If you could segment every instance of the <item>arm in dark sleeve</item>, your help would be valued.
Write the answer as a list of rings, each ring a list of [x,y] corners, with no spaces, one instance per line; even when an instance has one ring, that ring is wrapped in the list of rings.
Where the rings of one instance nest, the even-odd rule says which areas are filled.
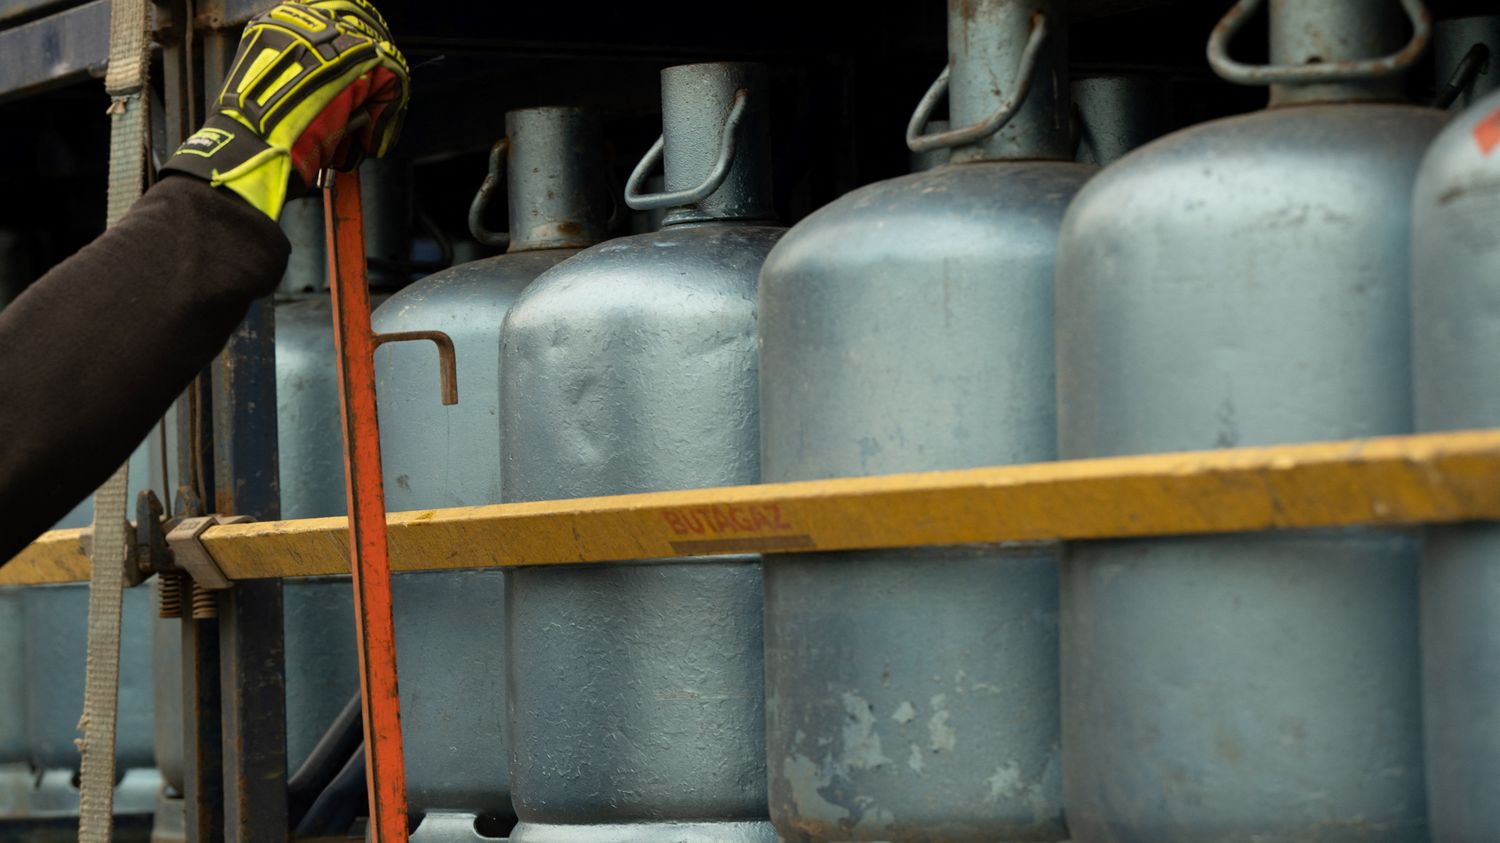
[[[113,228],[39,279],[0,313],[0,565],[97,488],[130,454],[196,374],[210,362],[256,298],[272,293],[284,269],[290,247],[277,224],[237,196],[192,177],[175,175],[156,183]]]

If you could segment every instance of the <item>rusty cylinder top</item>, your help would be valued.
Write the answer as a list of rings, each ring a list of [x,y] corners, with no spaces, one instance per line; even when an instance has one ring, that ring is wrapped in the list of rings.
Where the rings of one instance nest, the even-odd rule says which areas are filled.
[[[1054,0],[948,0],[948,35],[950,70],[949,105],[951,127],[962,128],[984,121],[1007,101],[1023,94],[1015,89],[1023,54],[1039,15],[1046,17],[1046,36],[1040,46],[1031,82],[1017,113],[994,134],[981,141],[954,149],[952,161],[1045,159],[1070,160],[1074,157],[1068,72],[1068,25],[1065,3]]]
[[[739,124],[732,166],[719,188],[698,203],[669,209],[663,225],[714,220],[773,220],[769,133],[769,88],[765,66],[753,63],[719,62],[668,67],[661,73],[665,187],[667,192],[693,189],[706,181],[720,155],[723,132],[738,90],[744,89],[747,94],[744,117]]]
[[[509,214],[510,253],[542,249],[585,248],[606,238],[610,211],[610,202],[602,152],[602,131],[597,115],[577,107],[541,107],[509,111],[506,115],[506,133],[509,143],[507,166],[507,190]]]
[[[1278,66],[1297,66],[1354,61],[1390,55],[1401,48],[1408,35],[1399,0],[1270,0],[1270,55],[1272,64]],[[1271,85],[1271,106],[1317,102],[1358,101],[1388,101],[1401,99],[1401,76],[1397,74],[1379,78],[1367,78],[1346,81]]]

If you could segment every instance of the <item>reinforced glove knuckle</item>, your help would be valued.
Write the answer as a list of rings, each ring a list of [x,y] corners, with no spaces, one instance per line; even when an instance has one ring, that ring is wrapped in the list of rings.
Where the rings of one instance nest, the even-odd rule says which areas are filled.
[[[165,169],[195,174],[215,184],[230,187],[275,219],[288,191],[306,183],[315,168],[329,165],[330,146],[352,131],[361,108],[373,123],[350,147],[353,155],[384,154],[394,142],[410,94],[410,72],[382,17],[366,0],[285,0],[248,23],[214,111],[201,129],[168,161]]]

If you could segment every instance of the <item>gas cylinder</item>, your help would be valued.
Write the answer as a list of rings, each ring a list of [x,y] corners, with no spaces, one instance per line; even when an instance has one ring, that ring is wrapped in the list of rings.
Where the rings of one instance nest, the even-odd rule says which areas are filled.
[[[74,741],[78,737],[77,724],[82,711],[87,645],[88,587],[85,583],[28,587],[11,593],[26,629],[14,643],[15,654],[24,654],[23,677],[15,691],[24,694],[25,704],[0,712],[0,720],[24,722],[25,754],[32,767],[47,774],[32,777],[35,786],[27,798],[30,814],[76,815],[78,794],[71,780],[81,760]],[[127,589],[123,602],[116,754],[118,770],[140,769],[144,773],[155,765],[151,727],[153,716],[151,621],[154,611],[146,588]],[[145,441],[131,453],[129,501],[150,485],[150,448]],[[81,500],[53,529],[89,528],[93,519],[93,496]],[[143,808],[132,795],[116,801],[116,813],[149,813],[153,806],[150,792]]]
[[[724,63],[673,67],[662,71],[663,134],[628,180],[626,202],[636,211],[669,206],[661,231],[620,238],[587,249],[541,275],[510,308],[501,334],[501,493],[507,502],[755,483],[759,477],[755,280],[765,256],[783,230],[771,224],[766,74],[759,65]],[[756,556],[517,569],[507,571],[513,802],[520,822],[511,835],[514,842],[620,843],[624,841],[774,841],[766,816],[761,573]],[[665,157],[665,193],[640,194],[647,170]]]
[[[25,625],[20,589],[0,588],[0,821],[22,815],[32,778],[28,760],[26,729]]]
[[[766,260],[760,285],[762,472],[767,483],[1051,460],[1056,456],[1052,295],[1057,234],[1065,207],[1095,168],[1075,163],[1069,98],[1065,4],[1051,0],[951,0],[948,7],[949,64],[912,116],[907,141],[912,150],[951,148],[950,165],[859,188],[792,227]],[[1028,545],[768,556],[765,561],[768,759],[772,823],[786,841],[1064,840],[1059,740],[1056,545]],[[935,134],[925,117],[947,87],[952,127]]]
[[[276,354],[278,450],[282,518],[293,519],[343,515],[346,511],[337,365],[332,335],[332,308],[327,290],[322,197],[310,196],[287,203],[280,223],[293,247],[286,274],[276,296]],[[295,772],[359,687],[351,586],[346,576],[288,580],[283,591],[288,776]],[[382,195],[376,183],[365,203],[374,208]]]
[[[1130,151],[1164,134],[1168,127],[1167,86],[1163,78],[1142,73],[1132,74],[1098,74],[1072,80],[1071,91],[1078,124],[1078,142],[1076,158],[1079,162],[1107,166]]]
[[[73,780],[79,768],[80,755],[74,741],[79,737],[77,726],[83,707],[87,641],[88,587],[79,585],[31,586],[19,592],[26,632],[24,636],[26,737],[29,759],[35,772],[35,786],[27,796],[28,816],[77,816],[79,792]],[[116,730],[116,773],[126,776],[116,788],[114,814],[152,814],[161,778],[153,768],[153,708],[151,630],[154,608],[148,588],[137,587],[124,591]]]
[[[506,312],[522,289],[548,268],[605,237],[610,208],[600,125],[594,114],[577,108],[553,107],[512,111],[506,115],[506,136],[493,150],[490,173],[475,200],[470,223],[477,241],[507,248],[505,253],[436,273],[394,295],[374,313],[376,331],[442,330],[455,345],[459,404],[445,407],[439,401],[437,355],[429,344],[395,343],[382,346],[376,355],[387,506],[394,511],[500,503],[500,328]],[[397,576],[394,582],[408,799],[414,815],[457,811],[471,816],[461,826],[472,840],[475,815],[511,816],[505,713],[506,651],[503,575],[495,570]],[[483,229],[483,205],[503,186],[509,198],[509,235]],[[436,824],[425,821],[414,839],[432,840]]]
[[[1399,104],[1400,74],[1424,51],[1431,30],[1421,0],[1340,0],[1270,3],[1270,66],[1248,67],[1229,58],[1227,43],[1262,2],[1240,0],[1213,32],[1208,51],[1214,71],[1233,83],[1271,85],[1270,108],[1178,131],[1123,157],[1081,190],[1065,217],[1059,248],[1056,300],[1060,455],[1068,459],[1402,434],[1411,430],[1408,236],[1412,183],[1421,154],[1443,122],[1440,111]],[[1426,841],[1419,706],[1415,546],[1404,531],[1327,531],[1078,543],[1068,547],[1061,569],[1065,804],[1073,840],[1172,843],[1263,840]],[[1414,34],[1402,48],[1404,8]]]
[[[1438,137],[1424,159],[1415,186],[1412,242],[1415,412],[1417,428],[1426,431],[1500,427],[1500,397],[1494,393],[1493,362],[1500,351],[1500,157],[1500,92],[1494,92],[1455,119]],[[1500,681],[1500,526],[1485,523],[1429,529],[1421,573],[1421,620],[1427,790],[1434,841],[1489,840],[1500,825],[1500,807],[1492,797],[1500,787],[1500,718],[1496,718]]]

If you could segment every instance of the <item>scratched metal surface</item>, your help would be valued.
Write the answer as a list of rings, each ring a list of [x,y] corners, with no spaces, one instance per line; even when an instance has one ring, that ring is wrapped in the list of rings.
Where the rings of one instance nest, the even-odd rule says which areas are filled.
[[[394,295],[373,314],[375,331],[442,330],[455,346],[459,403],[445,407],[438,399],[438,361],[436,351],[426,343],[395,343],[377,349],[376,360],[387,506],[394,511],[496,503],[500,502],[500,332],[503,319],[519,293],[540,274],[606,235],[609,206],[599,126],[594,115],[576,108],[536,108],[507,113],[507,149],[502,187],[507,202],[510,239],[508,253],[464,264],[430,276]],[[413,813],[458,812],[511,817],[508,726],[504,704],[508,674],[504,578],[500,571],[466,571],[434,576],[399,576],[393,581],[402,689],[402,726],[406,754],[408,799]]]
[[[1019,111],[996,135],[953,151],[954,164],[855,190],[796,225],[767,258],[760,289],[763,475],[770,482],[900,473],[1055,459],[1052,292],[1057,233],[1066,204],[1096,169],[1072,162],[1065,46],[1050,35]],[[1063,840],[1057,657],[1056,545],[1045,544],[766,557],[768,754],[772,818],[787,841]],[[949,4],[954,129],[973,125],[1019,93],[1012,82],[1036,12],[1047,14],[1052,33],[1065,30],[1061,4],[999,0]]]
[[[1444,121],[1441,113],[1400,104],[1299,105],[1221,120],[1171,135],[1128,156],[1086,186],[1065,217],[1058,267],[1059,442],[1064,459],[1407,433],[1411,429],[1408,278],[1411,183],[1423,150]],[[1327,531],[1322,533],[1079,544],[1067,552],[1062,569],[1063,723],[1066,809],[1071,830],[1082,840],[1176,843],[1269,839],[1305,841],[1426,841],[1419,717],[1415,547],[1401,533]],[[1376,98],[1381,84],[1340,83],[1284,98]],[[1357,31],[1331,42],[1360,56],[1388,48],[1387,33],[1362,42]],[[1274,10],[1325,12],[1358,4],[1283,4]],[[1295,57],[1313,48],[1302,33],[1273,55]],[[1305,31],[1326,33],[1326,19]]]
[[[502,493],[511,501],[757,482],[759,475],[756,369],[755,288],[760,265],[783,229],[731,220],[765,215],[764,73],[754,67],[704,64],[663,71],[668,191],[692,187],[709,172],[734,90],[747,85],[753,109],[724,191],[692,207],[669,212],[664,230],[596,245],[547,272],[522,294],[505,319],[502,355]],[[760,565],[754,556],[731,563],[697,561],[506,573],[511,651],[512,795],[520,822],[511,836],[518,843],[667,839],[773,841],[766,815]]]

